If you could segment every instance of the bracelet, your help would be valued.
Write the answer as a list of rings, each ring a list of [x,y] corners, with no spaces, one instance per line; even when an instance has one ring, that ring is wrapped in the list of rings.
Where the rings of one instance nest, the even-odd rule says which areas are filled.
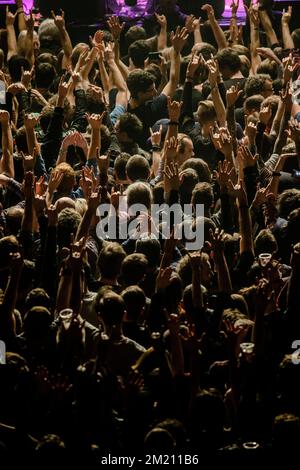
[[[281,172],[279,172],[273,171],[272,174],[272,176],[279,177],[281,176]]]
[[[155,151],[161,151],[161,147],[158,145],[152,145],[152,150]]]
[[[168,124],[169,126],[174,125],[178,126],[179,124],[179,122],[177,121],[172,121],[170,120]]]

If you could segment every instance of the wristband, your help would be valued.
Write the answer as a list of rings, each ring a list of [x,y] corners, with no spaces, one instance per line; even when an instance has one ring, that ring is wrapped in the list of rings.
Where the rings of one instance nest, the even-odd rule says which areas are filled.
[[[272,174],[272,176],[280,177],[281,176],[281,172],[279,172],[273,171]]]
[[[178,126],[179,124],[179,122],[177,121],[172,121],[170,120],[168,124],[169,126],[174,125]]]
[[[161,147],[158,145],[152,145],[152,150],[155,151],[161,151]]]

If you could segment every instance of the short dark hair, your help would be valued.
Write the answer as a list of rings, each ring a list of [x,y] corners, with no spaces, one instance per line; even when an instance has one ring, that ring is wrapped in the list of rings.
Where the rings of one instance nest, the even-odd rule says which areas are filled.
[[[143,129],[143,125],[139,118],[134,114],[130,113],[126,113],[122,115],[121,115],[119,119],[119,128],[120,132],[126,132],[129,138],[135,141],[137,141],[139,136],[141,135]]]
[[[52,83],[56,76],[56,71],[53,65],[52,65],[48,63],[41,63],[36,66],[35,71],[35,79],[37,88],[44,88],[48,89]]]
[[[124,301],[122,297],[113,291],[109,291],[104,293],[100,298],[97,296],[95,305],[97,313],[99,314],[105,325],[111,326],[118,325],[122,324],[123,317],[125,312],[125,305]]]
[[[126,170],[126,165],[128,161],[131,157],[131,155],[125,152],[123,152],[119,155],[118,155],[114,162],[114,170],[116,178],[120,180],[125,180],[127,179]]]
[[[160,262],[161,252],[161,247],[159,242],[156,238],[146,235],[148,236],[143,236],[138,239],[136,243],[135,253],[143,253],[146,257],[147,258],[149,267],[154,267],[158,266]]]
[[[131,184],[130,185],[127,189],[127,200],[128,206],[129,208],[135,204],[142,204],[148,209],[150,209],[152,201],[152,193],[150,187],[145,183],[141,181],[138,181]]]
[[[207,163],[202,159],[200,158],[190,158],[184,162],[180,169],[180,171],[182,171],[188,168],[190,168],[194,169],[197,173],[200,182],[206,182],[210,183],[211,181],[211,173]]]
[[[110,242],[105,244],[100,253],[98,261],[98,264],[100,271],[102,277],[110,279],[118,277],[121,271],[121,266],[123,261],[126,256],[126,254],[124,250],[120,244],[116,242]]]
[[[247,78],[244,89],[246,96],[249,97],[253,95],[257,95],[262,94],[264,90],[264,86],[266,81],[272,81],[270,75],[264,74],[258,74],[254,76],[252,76]]]
[[[142,27],[138,26],[134,25],[136,26],[131,26],[128,30],[125,35],[125,39],[127,47],[128,47],[133,43],[138,40],[143,40],[147,38],[147,35],[145,29]]]
[[[278,203],[279,214],[281,218],[287,219],[290,213],[295,209],[300,207],[300,190],[295,188],[290,188],[292,189],[287,189],[285,190],[279,195],[277,203]]]
[[[128,50],[128,52],[129,56],[133,63],[136,67],[142,68],[144,67],[144,63],[147,58],[149,53],[151,50],[148,44],[145,40],[141,39],[142,40],[137,40],[131,44]]]
[[[146,297],[144,292],[139,286],[135,285],[131,285],[122,291],[121,295],[125,303],[126,310],[128,319],[133,321],[137,321],[140,314],[142,310],[146,304]]]
[[[258,94],[256,95],[252,95],[246,98],[246,99],[243,106],[244,110],[245,113],[248,110],[253,110],[253,109],[258,112],[259,112],[261,108],[261,104],[263,103],[264,99],[264,98],[262,95]]]
[[[78,212],[73,209],[69,208],[65,208],[60,212],[58,216],[57,235],[57,242],[59,247],[61,248],[65,247],[69,247],[71,242],[71,234],[76,235],[78,227],[81,221],[81,217]]]
[[[154,78],[152,74],[146,71],[137,69],[132,71],[127,78],[127,86],[130,93],[133,98],[137,98],[138,97],[138,93],[142,92],[146,92],[149,88],[150,86],[154,84]]]
[[[31,69],[29,62],[29,61],[22,56],[18,55],[14,55],[9,59],[8,64],[8,68],[10,76],[11,76],[12,82],[17,82],[21,81],[22,71],[22,66],[25,71],[27,71]]]
[[[143,156],[139,155],[135,155],[131,156],[126,165],[126,173],[129,179],[133,182],[141,180],[144,181],[148,180],[150,173],[150,167],[148,161]]]
[[[241,60],[238,53],[233,49],[231,48],[225,48],[220,51],[219,50],[216,56],[220,69],[221,70],[225,68],[227,68],[233,73],[235,73],[239,71],[241,66]]]
[[[146,274],[148,263],[147,259],[145,255],[140,253],[132,253],[126,257],[123,261],[121,269],[121,276],[123,281],[125,285],[136,285],[140,283],[143,279]]]
[[[198,204],[202,204],[204,205],[206,210],[209,210],[213,204],[214,200],[214,196],[213,189],[211,184],[206,182],[199,182],[201,183],[197,183],[192,193],[192,203],[194,206]]]

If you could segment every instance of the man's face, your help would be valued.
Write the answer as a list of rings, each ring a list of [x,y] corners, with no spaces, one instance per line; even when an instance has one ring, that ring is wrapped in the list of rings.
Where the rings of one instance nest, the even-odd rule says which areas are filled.
[[[264,96],[264,98],[266,98],[273,95],[274,91],[273,88],[273,84],[271,80],[266,80],[263,87],[262,96]]]
[[[147,90],[138,94],[140,103],[141,102],[144,103],[153,99],[157,93],[154,82],[148,87],[148,89]]]

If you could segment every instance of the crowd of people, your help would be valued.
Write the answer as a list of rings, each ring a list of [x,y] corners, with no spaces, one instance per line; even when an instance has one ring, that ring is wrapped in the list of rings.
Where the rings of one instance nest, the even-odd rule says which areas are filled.
[[[296,453],[300,434],[299,368],[300,324],[300,101],[298,89],[300,29],[290,30],[292,7],[283,12],[280,27],[274,29],[265,1],[246,2],[247,24],[241,27],[237,19],[238,2],[233,0],[230,27],[222,30],[211,5],[201,6],[208,19],[203,24],[193,15],[185,16],[184,25],[173,24],[158,9],[144,27],[124,25],[115,15],[108,19],[106,29],[96,31],[85,43],[72,44],[63,11],[37,23],[32,12],[27,17],[19,0],[13,14],[7,6],[5,31],[1,33],[0,63],[1,109],[0,216],[0,348],[6,349],[6,364],[0,364],[0,458],[37,464],[74,462],[84,457],[87,468],[94,468],[109,455],[192,455],[196,464],[207,457],[230,463]],[[164,222],[164,214],[173,203],[181,209],[179,221]],[[186,233],[195,233],[199,229],[205,241],[191,251]],[[115,236],[105,229],[114,222]],[[133,211],[137,204],[145,210]]]

